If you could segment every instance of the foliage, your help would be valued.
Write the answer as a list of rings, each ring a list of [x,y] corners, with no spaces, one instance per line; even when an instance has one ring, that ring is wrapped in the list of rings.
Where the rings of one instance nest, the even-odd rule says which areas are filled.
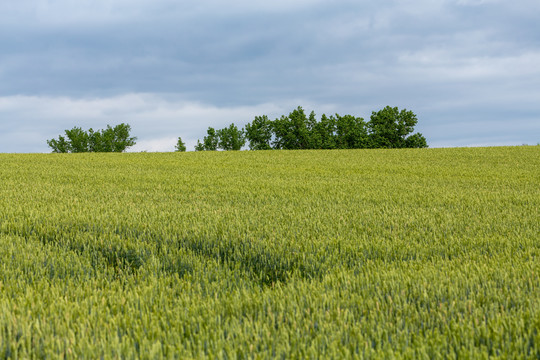
[[[318,122],[313,110],[308,117],[302,107],[298,107],[287,116],[283,115],[271,122],[266,115],[255,117],[252,123],[248,123],[245,128],[246,137],[250,144],[250,149],[255,150],[280,149],[294,150],[305,149],[353,149],[376,148],[422,148],[428,146],[425,138],[419,133],[408,135],[413,131],[417,121],[416,115],[410,111],[404,110],[400,111],[396,108],[387,107],[377,112],[373,112],[370,122],[366,123],[363,118],[350,115],[343,116],[336,114],[329,117],[324,114]]]
[[[207,130],[207,136],[204,137],[202,143],[198,140],[196,147],[195,145],[195,150],[198,151],[215,151],[218,149],[219,141],[219,135],[213,127],[209,127]]]
[[[197,140],[197,144],[195,146],[195,151],[205,151],[205,149],[204,144],[199,141],[201,140]]]
[[[186,151],[186,147],[184,142],[182,141],[181,137],[178,137],[178,140],[176,145],[175,146],[175,151],[178,152],[184,152]]]
[[[253,121],[245,126],[245,137],[249,142],[249,146],[251,150],[268,150],[272,148],[271,143],[273,135],[272,125],[272,121],[265,115],[261,116],[256,116]]]
[[[351,115],[340,116],[337,113],[335,122],[336,126],[336,147],[342,149],[359,149],[368,147],[368,135],[365,122],[363,118],[355,117]]]
[[[313,151],[192,152],[180,157],[170,153],[84,154],[75,157],[50,154],[0,154],[0,358],[60,358],[262,358],[467,359],[540,357],[540,270],[538,169],[540,165],[539,147],[499,147],[495,148]]]
[[[418,133],[416,133],[409,136],[405,139],[405,148],[427,148],[428,146],[427,142],[425,138],[422,134]]]
[[[69,142],[61,135],[57,139],[53,139],[47,140],[47,142],[48,146],[52,148],[54,153],[65,153],[70,152],[71,146],[71,142],[67,143]]]
[[[198,140],[195,150],[198,151],[214,151],[218,149],[229,150],[240,150],[245,145],[246,139],[244,131],[239,129],[233,123],[230,126],[225,128],[216,130],[210,126],[207,131],[207,136],[205,136],[202,143]]]
[[[377,112],[372,112],[371,119],[367,124],[370,132],[370,148],[395,148],[418,147],[427,147],[427,143],[424,137],[419,133],[412,135],[410,140],[407,136],[414,131],[414,127],[418,121],[416,115],[411,111],[404,109],[400,111],[397,107],[388,106]]]
[[[54,153],[71,153],[94,152],[122,152],[135,144],[136,137],[130,137],[131,126],[123,123],[113,127],[108,125],[106,129],[95,131],[91,128],[86,131],[79,127],[75,127],[70,130],[65,130],[66,137],[60,136],[56,139],[47,140],[47,144],[51,147]]]
[[[311,140],[310,135],[311,129],[314,119],[314,113],[311,114],[309,120],[307,117],[302,107],[298,107],[287,116],[283,116],[273,122],[273,129],[275,137],[273,143],[274,149],[285,149],[289,150],[296,149],[307,149],[311,148]]]
[[[244,131],[240,130],[232,123],[229,127],[217,130],[217,134],[219,148],[225,150],[240,150],[244,146],[246,141]]]
[[[336,120],[334,116],[328,117],[324,114],[323,114],[320,122],[316,122],[312,125],[310,137],[310,147],[314,149],[335,149],[337,145],[336,143],[337,139],[336,132]],[[313,116],[315,114],[312,112]]]

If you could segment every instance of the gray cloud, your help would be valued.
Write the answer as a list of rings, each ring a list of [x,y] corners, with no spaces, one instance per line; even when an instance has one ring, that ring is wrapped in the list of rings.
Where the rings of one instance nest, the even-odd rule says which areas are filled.
[[[199,104],[201,109],[239,109],[262,110],[269,104],[285,113],[297,105],[312,106],[318,113],[333,111],[369,117],[370,112],[386,105],[405,107],[419,114],[419,128],[433,146],[522,143],[537,143],[540,118],[540,72],[537,65],[540,59],[540,3],[530,0],[512,2],[480,0],[422,0],[365,2],[349,1],[232,1],[225,4],[216,0],[194,1],[150,0],[47,1],[28,0],[0,3],[0,96],[6,105],[18,98],[22,102],[49,101],[55,108],[47,108],[65,122],[43,121],[44,114],[32,109],[0,107],[0,151],[46,151],[43,146],[37,147],[15,141],[10,146],[3,137],[13,138],[13,133],[24,134],[29,128],[42,127],[39,133],[57,134],[65,128],[83,123],[96,127],[115,118],[102,113],[80,114],[66,104],[97,101],[110,103],[110,112],[117,106],[126,120],[139,118],[139,128],[148,142],[170,137],[170,122],[160,118],[160,112],[135,107],[128,113],[122,100],[140,94],[145,98],[145,107],[153,106],[147,101]],[[197,117],[197,121],[178,120],[177,132],[193,128],[193,138],[202,138],[207,127],[220,120]],[[237,122],[249,122],[257,114],[246,111]],[[504,130],[504,125],[511,121],[515,130]]]

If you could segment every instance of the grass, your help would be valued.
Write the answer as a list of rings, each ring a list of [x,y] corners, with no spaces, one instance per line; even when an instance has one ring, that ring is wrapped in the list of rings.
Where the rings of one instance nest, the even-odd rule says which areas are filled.
[[[393,358],[540,358],[540,220],[540,150],[536,147],[502,147],[498,148],[381,150],[88,154],[0,154],[0,358]]]

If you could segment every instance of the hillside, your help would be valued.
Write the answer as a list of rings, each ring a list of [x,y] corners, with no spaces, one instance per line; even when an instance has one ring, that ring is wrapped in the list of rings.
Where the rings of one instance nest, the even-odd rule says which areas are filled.
[[[349,358],[425,358],[540,357],[540,146],[440,149],[224,152],[88,154],[0,154],[0,358],[18,357],[129,358]]]

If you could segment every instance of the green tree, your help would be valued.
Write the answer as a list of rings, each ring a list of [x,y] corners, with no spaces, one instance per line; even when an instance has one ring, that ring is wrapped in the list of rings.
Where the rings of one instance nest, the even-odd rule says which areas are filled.
[[[88,135],[85,131],[78,127],[75,127],[70,130],[65,130],[66,138],[59,136],[58,140],[55,139],[47,140],[47,144],[52,148],[53,152],[59,153],[63,153],[74,152],[72,153],[89,152],[88,141]]]
[[[249,146],[251,150],[268,150],[272,148],[271,141],[273,136],[272,121],[265,115],[262,116],[256,116],[253,121],[245,126],[245,137],[249,142]]]
[[[135,144],[136,137],[130,137],[130,133],[131,129],[130,125],[122,123],[113,128],[109,124],[105,130],[95,131],[92,128],[85,132],[82,128],[76,127],[70,130],[65,130],[66,138],[60,135],[58,139],[47,140],[47,144],[52,148],[53,152],[62,153],[100,152],[123,152],[129,147]]]
[[[181,137],[178,137],[177,144],[175,146],[175,151],[178,152],[184,152],[186,151],[186,147],[184,142],[182,141]]]
[[[198,139],[198,142],[194,149],[197,151],[213,151],[217,150],[219,141],[219,138],[217,133],[215,129],[211,127],[210,126],[207,130],[207,136],[204,136],[202,144]]]
[[[273,122],[273,127],[275,138],[273,144],[275,149],[306,149],[310,148],[310,129],[307,116],[301,106],[294,110],[287,116],[283,116]]]
[[[211,127],[209,127],[207,131],[207,136],[205,136],[203,140],[204,142],[205,150],[212,151],[213,151],[217,150],[219,139],[219,138],[215,129]]]
[[[113,128],[109,125],[103,130],[94,132],[91,128],[89,131],[89,143],[90,151],[101,152],[123,152],[126,148],[134,145],[136,138],[128,136],[132,128],[127,124],[119,124]]]
[[[368,147],[368,135],[366,125],[363,118],[347,115],[341,116],[336,114],[335,120],[336,126],[336,147],[342,149],[356,149]]]
[[[104,141],[107,147],[107,150],[113,152],[121,152],[125,151],[129,147],[135,145],[136,137],[130,137],[130,133],[131,129],[130,125],[122,123],[112,128],[108,125],[106,130],[102,130],[102,135],[105,141]]]
[[[410,111],[393,108],[388,106],[377,112],[373,112],[369,122],[365,122],[363,118],[350,115],[337,115],[328,117],[324,113],[318,122],[313,111],[307,117],[303,108],[298,106],[294,111],[271,122],[266,115],[256,117],[241,130],[232,124],[228,127],[217,131],[210,127],[203,142],[198,141],[195,149],[199,151],[204,150],[216,150],[218,147],[225,150],[239,150],[248,140],[250,149],[255,150],[280,149],[346,149],[379,148],[427,147],[427,140],[419,133],[410,135],[418,121],[415,114]]]
[[[219,148],[226,150],[240,150],[244,146],[246,141],[243,130],[239,130],[233,123],[229,127],[221,129],[217,131],[218,143]]]
[[[195,146],[195,151],[203,151],[205,150],[204,145],[199,141],[201,140],[197,140],[197,144]]]
[[[68,152],[76,153],[89,152],[89,142],[88,144],[89,138],[88,133],[83,130],[84,129],[77,127],[72,128],[74,129],[69,130],[65,130],[66,137],[68,138]]]
[[[418,121],[416,115],[411,111],[404,109],[400,111],[397,107],[388,106],[377,112],[372,112],[370,120],[367,124],[369,133],[369,137],[370,147],[375,148],[394,148],[417,147],[427,147],[427,143],[424,137],[420,134],[414,134],[409,141],[407,136],[414,131],[414,127]]]
[[[103,143],[104,143],[104,141],[103,136],[101,131],[94,131],[91,127],[88,131],[88,151],[91,152],[108,152],[105,150],[107,150]]]
[[[428,146],[426,139],[421,133],[416,133],[412,135],[411,135],[405,139],[405,147],[408,148],[427,148]]]
[[[58,139],[59,140],[55,139],[47,140],[47,143],[50,148],[51,147],[54,153],[65,153],[69,152],[69,146],[68,142],[64,137],[60,135]]]
[[[334,116],[328,117],[324,114],[323,114],[320,121],[313,124],[311,131],[311,144],[310,148],[317,149],[336,149],[336,122]]]

